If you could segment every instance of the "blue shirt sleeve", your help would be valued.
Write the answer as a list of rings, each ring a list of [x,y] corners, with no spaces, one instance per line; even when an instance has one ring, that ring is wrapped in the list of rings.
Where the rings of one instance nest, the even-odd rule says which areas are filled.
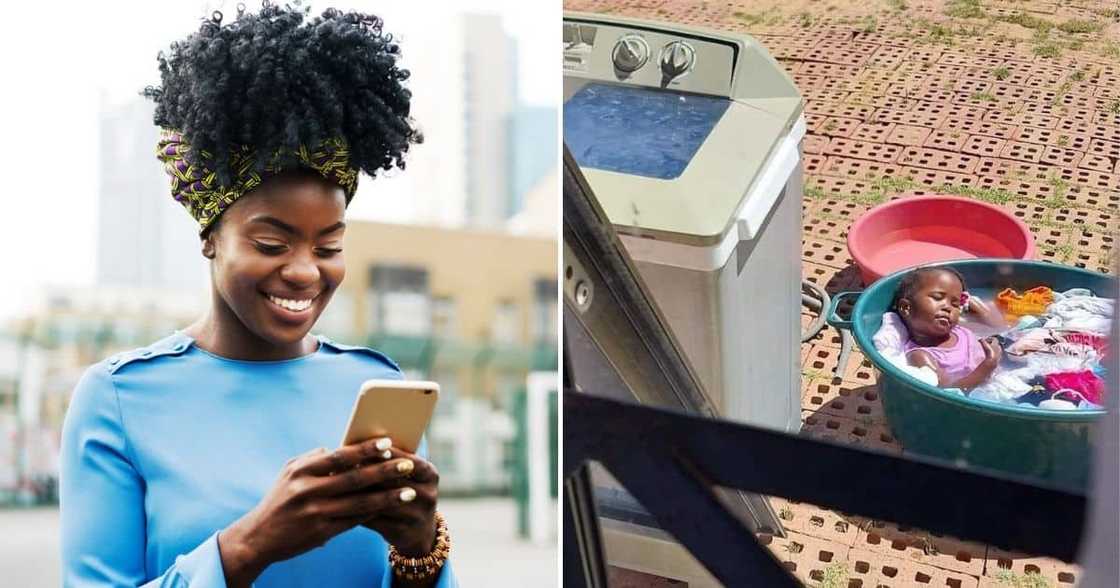
[[[146,529],[144,506],[144,482],[132,457],[111,375],[104,365],[97,364],[88,369],[77,386],[65,419],[62,438],[60,488],[63,584],[68,587],[135,586],[190,588],[226,588],[216,533],[190,552],[179,556],[171,567],[155,578],[149,578],[145,563]]]

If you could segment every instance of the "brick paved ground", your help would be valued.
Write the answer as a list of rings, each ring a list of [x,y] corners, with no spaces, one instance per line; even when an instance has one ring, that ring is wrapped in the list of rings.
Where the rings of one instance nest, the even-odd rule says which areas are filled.
[[[803,144],[806,175],[803,236],[803,275],[833,292],[860,287],[843,240],[852,221],[875,204],[914,193],[949,192],[999,204],[1026,222],[1034,233],[1040,259],[1111,273],[1116,263],[1117,216],[1120,212],[1120,4],[1104,0],[1028,1],[805,0],[717,2],[686,2],[670,0],[565,0],[566,9],[621,14],[752,34],[777,57],[804,93],[809,134]],[[790,534],[786,539],[766,538],[774,553],[807,585],[833,587],[986,586],[1073,586],[1081,573],[1077,566],[1050,559],[1008,553],[996,547],[968,543],[881,521],[866,520],[776,498],[774,503]],[[830,329],[803,347],[803,434],[902,451],[884,419],[876,388],[877,375],[857,351],[841,378],[834,377],[840,338]]]

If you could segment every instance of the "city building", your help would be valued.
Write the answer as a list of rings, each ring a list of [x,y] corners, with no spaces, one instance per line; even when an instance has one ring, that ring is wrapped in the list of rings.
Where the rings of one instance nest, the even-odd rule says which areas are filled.
[[[138,97],[121,105],[103,107],[100,119],[100,170],[98,215],[96,284],[109,286],[204,291],[208,286],[205,260],[201,255],[196,224],[181,206],[170,197],[168,179],[154,154],[160,131],[153,123],[154,104]]]
[[[441,384],[441,399],[429,433],[429,453],[441,470],[441,484],[447,492],[509,492],[517,453],[514,443],[518,395],[524,393],[527,376],[531,371],[557,371],[557,339],[556,238],[521,236],[487,231],[355,222],[348,224],[345,246],[348,277],[316,327],[319,331],[343,341],[365,343],[392,356],[410,377],[433,379]]]

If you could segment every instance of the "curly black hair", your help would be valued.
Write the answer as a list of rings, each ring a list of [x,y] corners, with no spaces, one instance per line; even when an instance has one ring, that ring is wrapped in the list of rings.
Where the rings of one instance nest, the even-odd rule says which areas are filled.
[[[204,21],[199,30],[158,55],[162,86],[147,88],[141,93],[156,103],[154,123],[161,127],[179,130],[194,147],[185,155],[190,163],[198,163],[198,151],[205,150],[213,157],[207,162],[223,184],[231,182],[230,151],[245,145],[263,154],[282,153],[280,160],[257,157],[258,174],[270,162],[281,167],[296,161],[283,155],[331,138],[343,138],[349,146],[351,166],[372,176],[379,170],[406,167],[403,157],[411,145],[423,140],[410,115],[411,92],[404,86],[410,71],[397,67],[401,51],[390,33],[382,32],[382,19],[373,15],[329,9],[305,22],[310,7],[277,6],[265,1],[259,13],[249,15],[240,4],[236,20],[223,26],[220,11]]]
[[[961,285],[962,292],[966,289],[966,283],[962,274],[956,269],[949,267],[922,267],[914,270],[904,276],[900,281],[893,298],[891,308],[893,311],[897,312],[899,303],[903,300],[911,300],[918,288],[924,276],[939,272],[946,272],[951,274],[956,277]]]

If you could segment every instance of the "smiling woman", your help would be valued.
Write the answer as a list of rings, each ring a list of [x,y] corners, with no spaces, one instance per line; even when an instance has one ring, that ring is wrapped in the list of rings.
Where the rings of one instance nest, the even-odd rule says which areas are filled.
[[[172,195],[199,222],[201,254],[209,260],[212,289],[209,311],[194,323],[149,346],[112,357],[89,367],[75,391],[63,430],[61,486],[64,585],[71,586],[298,586],[315,579],[331,586],[453,586],[447,526],[435,508],[440,477],[421,449],[415,454],[397,448],[385,437],[327,452],[340,433],[360,384],[370,378],[401,379],[398,365],[377,351],[338,344],[309,332],[346,276],[342,247],[346,212],[360,175],[403,166],[402,156],[421,138],[409,117],[408,72],[397,67],[399,49],[376,16],[330,10],[305,21],[306,10],[266,4],[259,14],[239,13],[236,21],[224,26],[219,12],[159,59],[163,85],[144,91],[157,105],[154,123],[165,129],[157,153],[170,177]]]

